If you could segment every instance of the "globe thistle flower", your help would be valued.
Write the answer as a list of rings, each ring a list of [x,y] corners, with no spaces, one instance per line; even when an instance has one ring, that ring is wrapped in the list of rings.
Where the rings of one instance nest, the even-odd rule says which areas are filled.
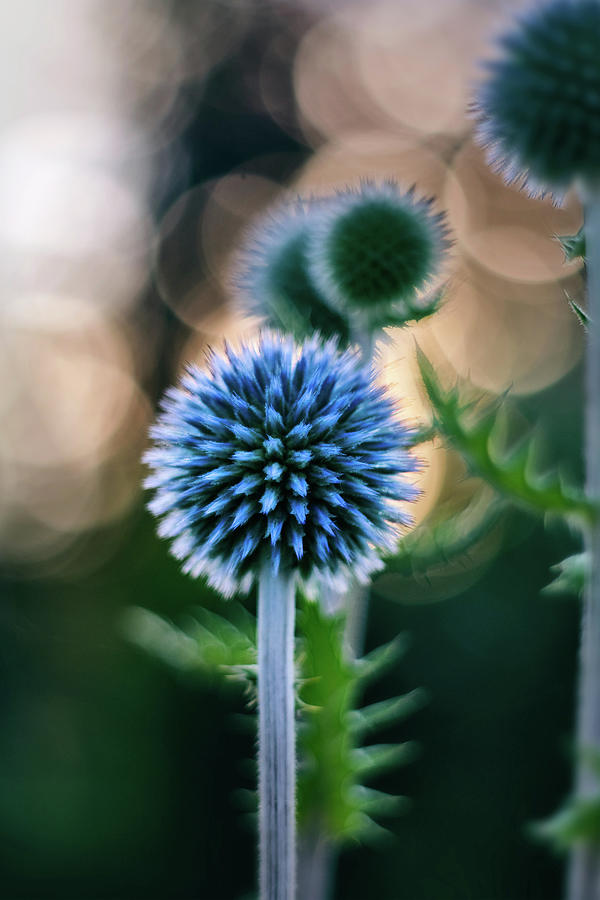
[[[326,338],[337,337],[342,346],[350,343],[350,332],[347,318],[333,307],[314,284],[308,269],[306,252],[310,231],[319,207],[325,201],[298,199],[287,201],[277,206],[259,221],[248,233],[234,278],[234,287],[241,299],[246,310],[261,317],[269,327],[285,331],[302,340],[318,332]]]
[[[211,355],[209,374],[190,366],[179,387],[167,391],[157,423],[150,432],[156,444],[144,457],[153,472],[144,484],[156,492],[148,508],[160,518],[159,535],[173,539],[171,550],[192,576],[205,575],[211,584],[226,595],[248,590],[266,560],[274,573],[297,573],[306,582],[315,576],[342,586],[352,573],[363,579],[380,565],[376,551],[394,545],[397,524],[408,521],[398,502],[413,499],[416,491],[400,477],[418,467],[407,449],[412,433],[395,415],[394,402],[371,380],[371,374],[352,350],[340,355],[333,340],[323,344],[315,337],[296,347],[291,339],[266,333],[255,347],[245,346],[236,353],[228,347],[224,356]]]
[[[518,182],[533,196],[541,196],[550,189],[559,202],[565,190],[574,182],[596,181],[600,173],[600,3],[596,0],[553,0],[544,4],[539,3],[520,17],[513,27],[499,38],[500,57],[485,64],[488,76],[479,89],[473,108],[477,123],[476,138],[488,148],[489,163],[510,182]]]
[[[376,550],[393,546],[397,523],[406,521],[406,513],[397,508],[398,501],[411,499],[415,492],[400,476],[417,468],[407,449],[411,435],[396,417],[393,401],[376,385],[354,351],[339,355],[334,339],[322,345],[315,336],[297,348],[291,339],[266,333],[255,346],[211,356],[209,374],[190,366],[179,387],[168,391],[152,435],[156,444],[144,457],[154,471],[145,484],[156,491],[149,508],[161,519],[159,533],[173,539],[172,550],[192,575],[206,574],[210,583],[227,595],[258,581],[259,840],[260,856],[259,878],[261,900],[295,900],[295,794],[294,647],[295,586],[297,577],[347,581],[352,571],[363,578],[380,565]]]
[[[365,180],[359,188],[343,191],[319,207],[319,216],[311,230],[307,255],[312,277],[319,290],[340,310],[350,314],[359,326],[372,330],[390,324],[401,324],[431,314],[437,307],[440,295],[422,296],[440,265],[447,243],[443,216],[432,212],[432,201],[416,198],[414,188],[403,194],[395,182],[387,180],[379,185]]]

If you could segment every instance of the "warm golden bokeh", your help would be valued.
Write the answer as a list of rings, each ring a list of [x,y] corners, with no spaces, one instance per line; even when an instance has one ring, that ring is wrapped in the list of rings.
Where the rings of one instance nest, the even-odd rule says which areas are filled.
[[[150,403],[140,381],[153,375],[152,332],[143,336],[128,324],[146,292],[153,290],[184,331],[167,369],[172,379],[186,360],[201,359],[205,348],[252,334],[260,323],[245,313],[231,281],[239,248],[253,223],[284,196],[324,195],[369,179],[392,178],[434,200],[445,214],[453,248],[442,274],[448,285],[442,312],[413,329],[390,333],[380,347],[385,379],[402,398],[409,417],[427,420],[413,358],[415,337],[442,371],[464,377],[487,391],[528,394],[549,386],[573,367],[581,355],[582,335],[565,297],[581,295],[580,264],[565,265],[555,235],[574,232],[581,223],[581,208],[573,198],[560,210],[547,201],[532,201],[488,170],[482,150],[473,145],[467,107],[484,38],[510,11],[505,4],[457,0],[401,3],[379,0],[373,5],[300,3],[265,43],[262,55],[248,73],[249,99],[288,135],[305,141],[304,162],[287,150],[255,158],[200,181],[185,180],[185,154],[164,155],[188,125],[194,112],[185,84],[200,90],[219,64],[240,50],[252,24],[253,3],[192,4],[175,16],[170,4],[131,0],[116,7],[89,0],[73,5],[61,0],[40,20],[33,0],[8,13],[14,47],[2,64],[15,84],[0,110],[0,202],[11,211],[0,223],[2,353],[0,476],[3,486],[2,527],[8,554],[50,554],[71,536],[121,513],[139,495],[137,459],[150,415]],[[431,509],[448,476],[444,452],[425,444],[418,521]],[[156,214],[151,194],[163,188],[179,165],[183,185]],[[296,107],[291,106],[281,77],[287,73]],[[28,23],[35,14],[40,38],[32,41]]]

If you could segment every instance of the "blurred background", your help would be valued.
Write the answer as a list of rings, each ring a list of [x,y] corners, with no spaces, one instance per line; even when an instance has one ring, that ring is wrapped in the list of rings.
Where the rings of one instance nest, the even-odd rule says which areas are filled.
[[[414,361],[415,337],[440,371],[495,394],[510,388],[521,427],[538,424],[544,464],[561,463],[573,479],[581,479],[581,329],[566,300],[582,296],[580,265],[566,264],[554,235],[577,231],[582,213],[574,199],[561,209],[521,196],[491,173],[472,141],[467,102],[491,36],[516,7],[500,0],[176,0],[23,0],[1,8],[0,105],[0,671],[0,894],[10,898],[240,900],[254,889],[254,838],[236,804],[235,789],[251,786],[252,737],[235,723],[245,701],[235,687],[180,677],[126,641],[119,622],[129,605],[142,605],[177,621],[196,605],[222,610],[218,596],[180,574],[143,507],[141,455],[158,398],[186,360],[257,329],[228,289],[232,261],[249,223],[286,191],[314,194],[388,175],[437,199],[454,239],[448,297],[440,313],[415,328],[392,332],[381,350],[385,377],[412,419],[428,420]],[[420,758],[375,786],[411,798],[410,811],[391,823],[391,840],[380,848],[358,847],[341,857],[336,896],[410,900],[551,900],[561,895],[562,862],[528,837],[529,823],[552,812],[568,791],[578,609],[573,597],[540,597],[551,566],[579,546],[567,529],[514,510],[465,556],[417,579],[387,573],[373,586],[366,649],[407,631],[412,649],[368,700],[425,687],[431,702],[388,737],[419,741]],[[458,516],[478,488],[455,455],[436,442],[422,448],[427,463],[416,521],[425,522],[442,506]]]

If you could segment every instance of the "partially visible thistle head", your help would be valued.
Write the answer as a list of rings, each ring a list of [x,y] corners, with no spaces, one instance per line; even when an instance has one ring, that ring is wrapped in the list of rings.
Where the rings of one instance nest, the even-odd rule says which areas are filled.
[[[337,336],[342,345],[349,344],[350,334],[347,319],[332,307],[316,286],[308,270],[306,255],[308,238],[320,201],[297,198],[280,204],[258,221],[248,233],[238,263],[233,285],[247,310],[261,317],[268,327],[285,331],[302,340],[317,331],[327,338]]]
[[[390,323],[398,324],[432,313],[439,297],[424,298],[421,293],[438,271],[447,242],[443,216],[433,212],[431,200],[418,198],[413,188],[403,193],[394,181],[386,181],[380,184],[364,181],[359,188],[343,191],[319,207],[319,217],[311,231],[308,258],[313,279],[320,290],[338,309],[347,311],[371,327],[382,327]]]
[[[600,176],[600,0],[551,0],[537,5],[521,16],[515,25],[498,40],[500,56],[484,65],[489,75],[480,87],[473,106],[477,124],[476,137],[487,148],[490,164],[510,182],[517,182],[535,197],[551,191],[559,202],[564,192],[575,181],[597,181]]]
[[[248,590],[265,561],[270,561],[274,572],[297,572],[305,582],[317,576],[341,587],[352,574],[363,580],[381,565],[377,551],[394,547],[398,525],[409,521],[399,502],[414,499],[416,490],[401,477],[418,467],[408,448],[413,434],[397,417],[394,401],[372,379],[372,371],[360,363],[357,352],[338,353],[335,340],[323,344],[315,337],[298,346],[289,338],[267,333],[254,345],[210,357],[209,373],[190,366],[179,387],[167,391],[158,420],[150,431],[156,445],[145,454],[145,461],[153,471],[144,484],[156,492],[148,507],[160,520],[159,535],[174,539],[170,549],[192,576],[203,575],[225,595]]]

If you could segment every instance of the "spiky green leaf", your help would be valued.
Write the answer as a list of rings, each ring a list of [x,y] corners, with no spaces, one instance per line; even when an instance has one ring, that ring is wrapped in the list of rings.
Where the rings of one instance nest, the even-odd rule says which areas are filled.
[[[481,408],[481,403],[466,403],[457,387],[446,391],[441,385],[430,362],[421,350],[417,348],[418,363],[426,390],[433,408],[435,422],[439,430],[462,456],[473,473],[482,477],[495,489],[515,502],[538,513],[552,513],[570,517],[582,523],[589,523],[595,516],[594,506],[585,498],[583,490],[566,484],[560,473],[555,471],[542,474],[537,471],[535,438],[531,436],[508,448],[501,446],[502,423],[499,414],[504,404],[502,398]]]
[[[413,742],[406,742],[402,744],[379,744],[356,748],[351,753],[353,771],[361,778],[369,778],[383,771],[394,767],[401,763],[407,762],[415,757],[416,747]]]
[[[386,833],[370,816],[386,816],[398,809],[400,801],[364,787],[363,782],[387,768],[407,762],[415,753],[411,743],[361,747],[361,741],[366,735],[400,720],[423,704],[425,693],[417,691],[356,710],[361,691],[366,683],[399,660],[407,644],[403,635],[359,661],[349,658],[344,648],[344,617],[326,615],[316,603],[303,601],[298,612],[297,670],[298,748],[299,765],[298,788],[298,818],[300,831],[314,827],[315,821],[329,840],[339,843],[351,840],[374,840]],[[177,670],[193,674],[210,674],[239,681],[254,700],[257,673],[254,618],[241,607],[228,605],[233,622],[202,609],[179,627],[146,609],[130,609],[122,623],[122,630],[132,642]],[[246,808],[255,802],[254,791],[243,795]],[[254,716],[245,714],[242,726],[247,729]]]
[[[230,620],[204,609],[197,610],[194,616],[188,616],[185,625],[178,626],[149,610],[137,607],[130,608],[121,619],[121,630],[130,641],[179,671],[224,674],[251,678],[256,665],[255,627],[253,618],[239,605],[232,605]]]
[[[298,818],[300,830],[318,821],[321,830],[334,842],[341,843],[351,840],[374,840],[386,833],[370,816],[384,816],[396,811],[400,801],[364,787],[363,783],[387,768],[406,763],[414,754],[414,746],[409,744],[391,744],[362,747],[360,743],[367,733],[396,722],[422,705],[425,695],[416,691],[406,696],[373,704],[361,710],[356,709],[360,692],[366,683],[398,660],[404,651],[407,641],[401,638],[359,660],[350,659],[344,649],[344,620],[342,616],[327,616],[316,603],[304,602],[301,607],[298,618],[301,648],[300,660],[301,698],[305,703],[299,733],[300,767],[298,785]]]
[[[590,561],[588,553],[582,552],[568,557],[550,568],[554,576],[553,580],[541,592],[548,595],[557,594],[566,594],[578,596],[582,596],[590,569]]]
[[[355,738],[360,739],[370,732],[400,720],[416,711],[423,706],[427,699],[427,693],[422,689],[416,689],[405,695],[377,702],[357,710],[349,711],[349,726]]]
[[[387,669],[395,664],[404,654],[409,644],[410,640],[406,634],[401,634],[388,643],[375,649],[368,654],[357,661],[358,670],[358,674],[363,684],[377,677]]]

